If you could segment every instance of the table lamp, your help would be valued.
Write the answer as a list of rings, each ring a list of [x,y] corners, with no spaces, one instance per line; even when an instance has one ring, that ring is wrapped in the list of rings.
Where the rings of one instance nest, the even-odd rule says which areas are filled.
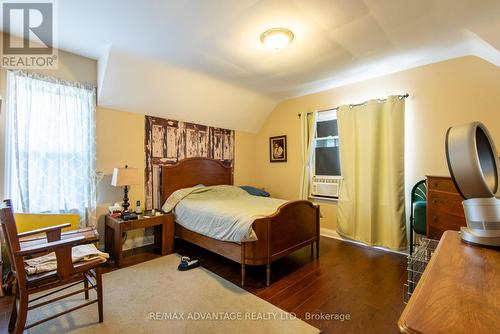
[[[117,187],[124,187],[124,196],[122,205],[123,207],[123,213],[128,213],[128,207],[130,206],[129,202],[128,193],[128,187],[131,185],[135,185],[139,184],[138,169],[136,168],[129,168],[126,164],[125,168],[114,168],[113,171],[111,185]]]

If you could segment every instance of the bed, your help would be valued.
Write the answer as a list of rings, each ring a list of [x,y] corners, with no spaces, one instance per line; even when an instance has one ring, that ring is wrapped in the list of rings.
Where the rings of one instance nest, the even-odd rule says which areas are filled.
[[[266,265],[266,285],[270,285],[271,263],[276,260],[306,246],[310,246],[313,255],[315,245],[316,257],[319,257],[319,207],[310,201],[300,200],[298,201],[288,201],[283,204],[272,214],[255,220],[252,225],[257,240],[245,242],[232,242],[215,239],[188,229],[177,223],[175,225],[175,236],[225,257],[241,264],[241,285],[245,285],[245,265]],[[180,189],[192,187],[201,184],[206,186],[225,185],[233,185],[233,168],[226,166],[220,161],[206,158],[190,158],[179,161],[176,165],[162,166],[161,199],[163,204],[171,194]]]

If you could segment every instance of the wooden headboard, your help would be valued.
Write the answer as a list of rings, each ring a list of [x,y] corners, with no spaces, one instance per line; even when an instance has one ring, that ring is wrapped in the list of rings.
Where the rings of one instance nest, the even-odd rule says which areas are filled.
[[[216,185],[233,185],[233,167],[224,165],[221,161],[207,158],[186,158],[173,165],[162,166],[161,199],[162,205],[168,197],[175,191],[182,188],[192,187],[199,184],[207,186]]]

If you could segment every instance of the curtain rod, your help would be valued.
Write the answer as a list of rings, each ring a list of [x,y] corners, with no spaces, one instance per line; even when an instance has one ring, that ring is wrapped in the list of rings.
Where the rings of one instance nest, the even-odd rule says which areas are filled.
[[[359,106],[361,106],[367,103],[369,101],[364,101],[366,102],[355,104],[350,104],[349,107],[351,108]],[[332,108],[320,110],[314,111],[317,112],[323,112],[327,111],[338,110],[339,107],[334,107],[336,108]],[[407,98],[409,97],[409,94],[407,93],[402,95],[398,95],[396,96],[400,99]],[[387,101],[387,99],[378,99],[379,103],[383,103]],[[314,113],[312,112],[307,112],[308,115]],[[300,112],[298,115],[299,119],[301,116]]]

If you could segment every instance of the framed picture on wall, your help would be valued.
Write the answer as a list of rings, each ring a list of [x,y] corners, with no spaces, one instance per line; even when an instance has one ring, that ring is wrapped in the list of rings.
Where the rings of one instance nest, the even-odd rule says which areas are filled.
[[[287,160],[287,148],[286,135],[284,135],[280,136],[270,137],[270,162],[286,162]]]

